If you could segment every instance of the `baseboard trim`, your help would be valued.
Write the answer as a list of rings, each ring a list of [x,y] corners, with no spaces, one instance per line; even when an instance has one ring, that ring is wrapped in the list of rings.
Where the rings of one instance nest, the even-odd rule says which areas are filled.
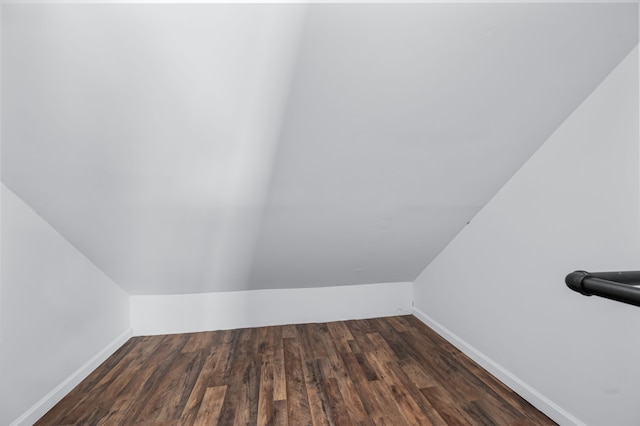
[[[410,314],[412,301],[412,283],[408,282],[369,284],[314,288],[280,289],[175,295],[130,296],[131,324],[134,335],[153,335],[293,324],[359,319]]]
[[[461,351],[513,390],[554,421],[562,425],[586,426],[585,424],[541,393],[513,374],[492,359],[458,336],[416,307],[413,307],[413,315],[435,331]]]
[[[56,404],[76,386],[118,349],[133,335],[131,329],[127,329],[119,336],[67,378],[20,416],[9,425],[12,426],[23,426],[32,425],[51,409]]]

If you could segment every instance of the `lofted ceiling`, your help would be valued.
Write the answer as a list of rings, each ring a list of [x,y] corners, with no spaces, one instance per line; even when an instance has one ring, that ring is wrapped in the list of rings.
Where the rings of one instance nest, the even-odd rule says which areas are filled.
[[[2,181],[104,272],[131,294],[174,294],[270,288],[289,288],[412,281],[638,42],[637,4],[499,4],[5,4],[2,25]]]

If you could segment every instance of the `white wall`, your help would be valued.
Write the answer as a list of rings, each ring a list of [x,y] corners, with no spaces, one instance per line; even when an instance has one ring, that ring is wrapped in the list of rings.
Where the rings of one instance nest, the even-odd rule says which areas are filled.
[[[637,44],[637,4],[486,4],[387,4],[311,4],[304,24],[287,107],[248,288],[288,288],[404,281],[412,281],[533,153]]]
[[[636,4],[224,4],[76,4],[70,2],[16,2],[4,5],[2,28],[3,88],[2,181],[129,294],[180,294],[412,281],[520,166],[635,45],[637,38]]]
[[[596,297],[588,298],[571,291],[564,284],[565,274],[577,269],[596,271],[637,269],[640,252],[639,210],[638,121],[638,52],[636,48],[567,120],[418,278],[414,285],[414,302],[417,315],[435,326],[451,340],[519,390],[560,423],[640,425],[640,412],[637,401],[640,390],[640,338],[640,312],[638,308]]]
[[[412,292],[412,282],[300,289],[279,289],[182,295],[165,295],[131,296],[131,325],[135,335],[149,335],[289,324],[357,319],[407,314],[411,313]]]
[[[1,220],[2,235],[0,332],[2,340],[0,360],[0,425],[8,425],[20,416],[20,424],[30,424],[43,414],[101,361],[124,342],[130,334],[128,296],[3,184],[1,190],[2,203]]]
[[[4,119],[2,181],[121,287],[132,294],[166,294],[242,290],[250,265],[273,160],[305,5],[249,4],[6,4],[2,23],[3,49]]]

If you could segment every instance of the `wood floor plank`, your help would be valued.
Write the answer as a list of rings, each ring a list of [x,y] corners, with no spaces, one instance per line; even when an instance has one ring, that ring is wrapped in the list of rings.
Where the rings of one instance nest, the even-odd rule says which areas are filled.
[[[361,325],[359,321],[352,320],[350,321],[345,321],[345,324],[348,328],[354,338],[354,343],[350,345],[353,352],[367,352],[375,350],[374,346],[369,340],[366,336],[366,332],[364,332]],[[357,347],[357,349],[353,347]]]
[[[218,387],[213,387],[207,388],[203,397],[202,403],[195,419],[194,426],[206,426],[219,424],[218,423],[222,406],[226,396],[226,386],[220,386]]]
[[[234,353],[233,350],[239,334],[237,333],[228,333],[223,336],[223,339],[220,345],[215,351],[215,366],[213,366],[213,370],[210,374],[210,379],[205,382],[208,387],[217,387],[224,386],[228,379],[228,371],[230,363]]]
[[[188,401],[190,395],[201,372],[205,360],[201,352],[183,352],[174,362],[158,386],[158,388],[148,402],[146,407],[152,409],[143,411],[138,418],[137,421],[141,423],[155,421],[175,421],[179,419]]]
[[[427,420],[428,424],[436,426],[446,426],[447,422],[442,418],[440,414],[406,374],[397,361],[386,359],[382,355],[375,360],[379,369],[392,390],[392,394],[398,399],[400,411],[406,419],[408,417],[404,413],[408,407],[410,411],[410,416],[415,417],[411,412],[422,413]]]
[[[223,404],[220,415],[219,423],[225,425],[232,425],[235,421],[238,407],[243,405],[245,396],[244,393],[245,377],[252,361],[247,352],[249,344],[247,336],[252,333],[251,329],[241,329],[236,335],[235,340],[236,344],[232,344],[223,376],[223,382],[227,387],[227,396]]]
[[[483,404],[479,401],[471,401],[463,405],[463,409],[466,414],[472,419],[474,425],[487,426],[494,426],[498,424],[488,411],[484,409]]]
[[[241,336],[242,330],[232,330],[226,337],[225,342],[220,352],[224,351],[224,358],[219,358],[218,363],[220,364],[216,366],[216,370],[214,380],[214,386],[222,386],[229,382],[230,375],[234,360],[238,358],[238,354],[241,350]]]
[[[259,395],[257,417],[257,425],[260,426],[272,425],[274,422],[274,366],[274,354],[266,354],[262,356],[262,362],[260,374]],[[272,343],[270,347],[273,347]]]
[[[356,423],[351,421],[346,404],[339,389],[337,379],[333,378],[329,378],[327,379],[323,379],[323,387],[325,388],[330,404],[333,415],[333,418],[336,426],[346,426]]]
[[[259,356],[253,355],[254,351],[243,373],[240,391],[235,393],[238,398],[238,402],[235,415],[234,425],[255,425],[257,422],[260,385],[260,375],[261,361]],[[257,346],[255,350],[257,353]]]
[[[376,407],[374,414],[374,419],[385,419],[385,422],[391,422],[388,424],[399,425],[409,425],[400,412],[391,392],[383,380],[378,380],[369,382],[368,387],[370,390],[370,396],[372,397],[371,404],[372,407]]]
[[[287,409],[287,404],[286,400],[275,400],[274,403],[274,407],[273,426],[289,426],[288,418]]]
[[[347,412],[354,424],[365,425],[371,424],[366,412],[366,411],[356,387],[351,378],[347,373],[345,377],[340,377],[336,378],[336,382],[341,395],[345,403]]]
[[[244,330],[242,339],[243,343],[242,347],[244,348],[243,354],[250,355],[248,356],[259,354],[259,349],[260,341],[259,336],[260,332],[258,328],[250,328]]]
[[[313,329],[312,324],[297,324],[296,327],[297,334],[296,339],[300,343],[300,347],[301,355],[302,359],[311,360],[316,358],[314,348],[311,341],[313,338]]]
[[[99,419],[99,421],[95,424],[98,426],[103,426],[118,425],[123,424],[125,416],[128,411],[133,404],[135,404],[135,398],[131,397],[117,399],[110,409],[108,413]]]
[[[278,426],[323,425],[437,425],[484,425],[539,426],[554,425],[552,421],[413,316],[394,317],[169,335],[132,338],[37,422],[37,426],[92,425],[234,425],[274,425]]]
[[[420,390],[430,402],[441,418],[448,424],[457,424],[461,426],[469,426],[473,425],[472,419],[469,418],[464,411],[460,410],[452,396],[441,386],[432,386],[434,387],[424,388]]]
[[[298,333],[296,327],[296,325],[286,325],[282,326],[282,337],[283,339],[288,338],[296,338],[298,337]]]
[[[185,345],[182,350],[183,353],[192,352],[199,352],[203,351],[208,350],[216,345],[215,341],[219,334],[214,332],[199,332],[197,333],[190,333],[190,337],[188,341]]]
[[[321,425],[335,425],[334,416],[329,398],[327,394],[322,371],[320,364],[320,360],[316,359],[306,360],[304,372],[310,411],[313,420],[314,426]]]
[[[297,338],[284,338],[283,341],[285,365],[287,410],[289,423],[293,425],[312,425],[311,415],[302,364],[300,343]]]
[[[349,343],[350,341],[354,341],[354,338],[351,332],[344,322],[332,322],[326,324],[327,329],[336,345],[339,353],[352,351],[352,348]]]
[[[262,355],[274,355],[274,327],[263,327],[258,330],[258,353]]]
[[[327,351],[331,351],[334,352],[333,340],[331,337],[327,324],[312,324],[312,327],[308,331],[311,337],[310,338],[311,347],[313,351],[313,356],[317,359],[323,359],[328,357],[329,355]],[[327,341],[331,342],[332,346],[327,345]]]
[[[180,421],[180,425],[192,425],[195,421],[201,404],[207,389],[210,387],[211,380],[216,366],[219,355],[215,353],[208,355],[204,362],[198,378],[191,391],[181,414]]]
[[[381,407],[375,403],[375,397],[372,393],[369,387],[369,382],[358,361],[355,354],[348,352],[346,352],[341,354],[345,368],[349,377],[353,384],[361,402],[364,410],[369,420],[375,423],[375,419],[384,416]]]
[[[377,418],[376,417],[374,424],[377,426],[395,426],[395,425],[391,419],[385,416]]]
[[[395,402],[399,412],[408,424],[423,425],[432,425],[431,421],[421,409],[416,401],[407,391],[407,389],[402,386],[400,381],[390,365],[394,361],[381,351],[380,352],[367,354],[371,362],[381,374],[383,382],[387,385],[386,387]]]
[[[404,370],[408,377],[410,377],[415,386],[420,389],[430,387],[437,386],[441,383],[431,376],[427,371],[414,361],[409,362],[405,363],[400,367]]]
[[[274,353],[274,359],[273,363],[274,373],[274,396],[273,394],[274,401],[282,401],[286,400],[286,383],[284,357],[283,336],[283,327],[276,327],[273,333],[274,341],[273,347]]]
[[[357,361],[366,377],[368,381],[372,381],[379,380],[379,376],[375,369],[371,365],[368,360],[365,353],[357,353],[354,354]]]
[[[402,320],[402,317],[387,317],[383,319],[385,320],[398,332],[405,332],[409,331],[408,325]]]
[[[173,358],[171,363],[158,378],[152,389],[150,387],[147,392],[148,396],[143,408],[136,418],[136,423],[147,423],[176,420],[182,412],[202,366],[203,362],[199,353],[188,352],[182,353]]]

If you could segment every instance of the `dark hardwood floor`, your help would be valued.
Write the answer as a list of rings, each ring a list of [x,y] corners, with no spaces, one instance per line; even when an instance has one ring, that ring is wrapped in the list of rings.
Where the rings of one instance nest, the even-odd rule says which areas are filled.
[[[234,330],[132,338],[44,416],[36,425],[290,425],[394,425],[554,425],[552,421],[411,315],[365,320],[255,328]]]

